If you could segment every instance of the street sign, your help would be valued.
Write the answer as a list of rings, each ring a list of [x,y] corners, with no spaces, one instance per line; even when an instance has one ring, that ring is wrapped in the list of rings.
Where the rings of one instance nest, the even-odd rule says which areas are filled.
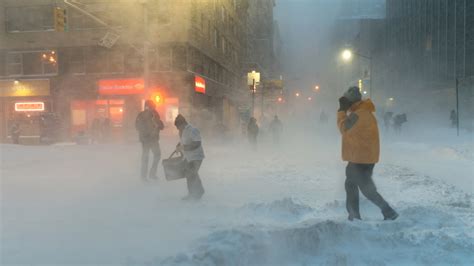
[[[255,71],[254,71],[248,73],[248,80],[247,84],[250,86],[257,85],[259,85],[260,81],[260,73]],[[255,81],[255,85],[254,83]]]
[[[114,47],[113,46],[117,41],[120,37],[120,35],[109,32],[106,33],[106,34],[98,43],[99,46],[102,46],[110,49],[110,48]]]

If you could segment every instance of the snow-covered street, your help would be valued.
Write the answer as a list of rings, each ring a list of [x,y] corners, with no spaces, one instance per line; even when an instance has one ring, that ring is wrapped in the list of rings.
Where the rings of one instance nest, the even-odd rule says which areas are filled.
[[[255,153],[249,152],[244,141],[229,145],[205,144],[207,157],[200,172],[207,193],[200,202],[192,203],[179,200],[186,194],[185,181],[164,182],[162,170],[159,182],[143,183],[138,175],[140,149],[138,144],[79,146],[75,145],[31,146],[2,145],[1,202],[1,265],[227,265],[346,265],[457,264],[468,265],[474,263],[473,169],[473,138],[455,143],[430,142],[413,144],[409,140],[385,139],[382,149],[382,162],[375,167],[374,180],[380,192],[401,214],[396,221],[384,222],[377,208],[361,196],[361,211],[363,221],[349,222],[345,211],[344,164],[340,159],[340,146],[337,134],[333,131],[309,141],[298,141],[309,137],[297,132],[288,143],[278,148],[265,144]],[[162,140],[162,153],[167,156],[176,142],[173,137]]]

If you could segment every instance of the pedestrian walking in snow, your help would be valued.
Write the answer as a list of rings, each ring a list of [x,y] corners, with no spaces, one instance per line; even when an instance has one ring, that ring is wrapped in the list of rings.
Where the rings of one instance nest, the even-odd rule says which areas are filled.
[[[10,129],[10,135],[12,139],[13,144],[19,144],[19,140],[21,132],[20,124],[18,122],[14,122],[11,128]]]
[[[250,144],[255,151],[257,148],[257,139],[259,131],[259,128],[257,124],[257,120],[253,117],[251,117],[248,124],[247,129],[247,134],[249,141]]]
[[[354,219],[361,219],[359,208],[359,190],[372,202],[380,208],[385,220],[395,220],[398,216],[395,210],[391,207],[377,191],[376,187],[372,179],[372,175],[375,164],[379,161],[379,157],[380,149],[378,128],[376,119],[374,115],[375,107],[370,99],[362,100],[362,96],[358,87],[350,87],[346,93],[339,100],[340,106],[337,115],[337,121],[338,127],[342,135],[342,160],[347,161],[345,186],[346,194],[346,207],[349,215],[348,219],[352,221]]]
[[[282,131],[283,131],[283,125],[281,121],[278,117],[279,116],[275,115],[274,118],[270,124],[270,130],[272,134],[274,144],[279,144]]]
[[[164,125],[160,118],[159,113],[154,109],[156,108],[155,103],[151,100],[147,100],[144,107],[144,111],[139,113],[136,119],[135,126],[138,132],[140,141],[142,145],[141,168],[141,178],[145,180],[148,178],[157,180],[157,170],[158,164],[161,158],[161,153],[159,141],[160,135],[160,131],[164,129]],[[148,172],[149,157],[150,151],[153,153],[153,159],[152,166]]]
[[[183,154],[185,161],[185,176],[187,180],[188,195],[182,199],[185,200],[199,200],[205,192],[198,172],[205,157],[202,142],[200,131],[187,122],[185,118],[181,115],[178,115],[175,120],[175,127],[179,130],[180,142],[175,149]]]
[[[407,122],[407,118],[406,114],[397,114],[393,119],[393,127],[396,134],[400,135],[401,133],[403,123]]]

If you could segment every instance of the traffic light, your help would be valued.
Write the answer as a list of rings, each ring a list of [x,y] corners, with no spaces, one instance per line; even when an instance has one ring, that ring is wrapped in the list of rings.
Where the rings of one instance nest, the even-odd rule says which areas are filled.
[[[66,9],[58,7],[55,7],[54,10],[54,23],[55,31],[62,32],[67,31],[67,18]]]
[[[164,103],[164,98],[162,94],[160,92],[156,91],[152,93],[151,100],[153,100],[155,102],[156,106],[158,106]]]

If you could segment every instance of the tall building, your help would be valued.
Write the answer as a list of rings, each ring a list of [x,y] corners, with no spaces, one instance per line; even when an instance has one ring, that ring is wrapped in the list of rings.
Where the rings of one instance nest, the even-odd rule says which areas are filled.
[[[387,0],[386,43],[389,66],[396,75],[397,80],[409,80],[411,84],[404,84],[409,87],[424,86],[433,88],[445,86],[450,83],[456,78],[465,78],[474,75],[474,2],[469,0],[427,0],[423,1],[399,0]]]
[[[253,61],[264,68],[274,60],[273,54],[260,54],[260,45],[252,45],[266,33],[271,40],[273,32],[272,28],[265,32],[273,22],[273,0],[250,1],[246,0],[149,0],[140,2],[123,0],[67,0],[63,1],[45,0],[5,0],[0,2],[0,88],[2,92],[2,135],[5,140],[7,130],[13,121],[21,121],[24,135],[39,136],[46,113],[60,116],[64,136],[90,131],[93,121],[100,120],[110,124],[111,137],[122,139],[127,136],[134,137],[134,118],[142,106],[145,98],[153,98],[157,103],[162,118],[169,126],[178,113],[182,113],[204,129],[221,122],[230,129],[239,127],[239,106],[248,99],[248,91],[244,77],[248,68],[249,54],[259,54]],[[58,27],[57,12],[61,12],[67,19],[65,31]],[[249,16],[254,13],[260,15],[258,23],[249,23]]]

